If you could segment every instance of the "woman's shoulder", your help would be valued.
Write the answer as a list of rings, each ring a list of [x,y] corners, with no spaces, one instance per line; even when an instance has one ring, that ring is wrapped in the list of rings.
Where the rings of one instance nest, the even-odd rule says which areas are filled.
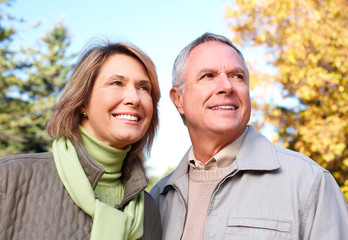
[[[145,200],[144,207],[144,234],[142,238],[140,239],[145,240],[149,239],[153,240],[157,239],[159,240],[161,236],[161,225],[160,214],[157,206],[154,200],[150,194],[148,192],[144,191],[144,202]]]
[[[42,152],[44,153],[39,153],[19,154],[2,157],[0,159],[0,169],[12,168],[27,167],[33,165],[39,165],[51,163],[53,162],[53,154],[50,152]]]
[[[152,210],[158,211],[158,208],[155,202],[155,201],[150,194],[146,191],[144,191],[144,198],[145,204],[145,208],[148,208],[152,213]]]

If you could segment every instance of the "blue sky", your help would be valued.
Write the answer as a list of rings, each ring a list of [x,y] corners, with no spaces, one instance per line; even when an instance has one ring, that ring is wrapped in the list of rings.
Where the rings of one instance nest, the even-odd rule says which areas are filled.
[[[37,38],[42,36],[56,24],[62,20],[70,32],[72,40],[71,51],[79,52],[93,38],[107,38],[113,41],[130,41],[139,47],[151,57],[156,65],[158,73],[162,97],[160,103],[160,128],[151,153],[151,158],[147,160],[147,165],[151,167],[151,174],[160,175],[170,167],[176,166],[184,154],[191,145],[187,131],[182,122],[180,117],[169,98],[169,92],[171,85],[171,70],[175,58],[182,48],[194,39],[205,32],[211,32],[230,36],[224,14],[226,4],[232,4],[233,1],[219,0],[130,0],[126,1],[114,0],[74,0],[70,1],[64,0],[16,0],[10,9],[14,16],[23,18],[26,22],[19,28],[20,45],[26,47],[34,45]],[[34,24],[40,21],[41,25],[36,29],[30,29],[27,24]]]

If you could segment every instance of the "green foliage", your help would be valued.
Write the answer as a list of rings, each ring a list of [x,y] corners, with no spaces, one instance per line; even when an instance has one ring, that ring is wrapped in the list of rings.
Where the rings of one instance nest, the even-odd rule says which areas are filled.
[[[67,29],[62,24],[58,24],[40,40],[39,46],[36,48],[10,50],[15,40],[16,32],[13,27],[0,26],[0,53],[1,51],[0,63],[0,156],[4,156],[17,153],[40,152],[49,150],[50,146],[50,140],[45,130],[46,125],[51,115],[52,110],[61,91],[65,85],[67,77],[73,66],[68,61],[74,57],[73,53],[68,56],[67,52],[70,42]],[[5,16],[3,12],[0,18]],[[8,18],[9,22],[14,18]]]
[[[292,99],[295,104],[289,105],[280,105],[280,103],[254,104],[259,110],[263,112],[264,122],[274,125],[278,130],[274,137],[274,141],[279,143],[286,147],[306,154],[331,172],[348,200],[348,105],[348,14],[348,2],[344,0],[305,0],[301,1],[293,0],[263,0],[259,1],[237,0],[235,6],[227,8],[226,15],[230,21],[230,29],[234,35],[233,40],[242,45],[262,46],[267,49],[268,55],[267,62],[277,70],[273,75],[268,75],[262,70],[252,72],[253,79],[262,87],[274,84],[280,86],[283,99]],[[267,96],[264,91],[262,96]]]

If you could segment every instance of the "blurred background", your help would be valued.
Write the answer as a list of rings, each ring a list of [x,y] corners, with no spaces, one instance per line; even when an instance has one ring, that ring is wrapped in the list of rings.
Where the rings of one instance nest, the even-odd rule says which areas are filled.
[[[161,176],[173,170],[191,145],[187,131],[169,98],[172,66],[177,55],[188,43],[205,32],[221,34],[231,39],[241,50],[247,61],[251,74],[251,93],[253,104],[251,123],[275,144],[304,153],[331,172],[348,200],[348,39],[348,0],[262,0],[258,1],[242,0],[202,0],[198,1],[140,0],[125,1],[113,0],[85,1],[0,0],[0,157],[12,154],[49,151],[52,144],[45,131],[45,126],[73,68],[79,54],[85,46],[100,39],[115,41],[128,41],[134,43],[152,58],[157,68],[162,96],[160,103],[160,127],[150,155],[146,162],[151,187]]]

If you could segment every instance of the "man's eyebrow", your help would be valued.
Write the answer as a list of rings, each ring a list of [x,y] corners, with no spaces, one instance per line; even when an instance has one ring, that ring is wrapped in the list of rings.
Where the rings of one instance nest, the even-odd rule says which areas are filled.
[[[211,68],[202,68],[197,74],[197,75],[201,75],[207,73],[214,73],[218,71],[217,69]]]
[[[228,72],[233,73],[242,73],[244,75],[248,75],[248,73],[244,68],[238,67],[234,67],[236,68],[233,68]]]
[[[247,75],[248,73],[244,68],[240,67],[234,67],[229,70],[228,69],[228,73],[242,73],[243,75]],[[206,68],[202,68],[197,74],[197,75],[201,75],[207,73],[214,73],[218,72],[218,70],[214,68],[210,68],[204,67]]]

